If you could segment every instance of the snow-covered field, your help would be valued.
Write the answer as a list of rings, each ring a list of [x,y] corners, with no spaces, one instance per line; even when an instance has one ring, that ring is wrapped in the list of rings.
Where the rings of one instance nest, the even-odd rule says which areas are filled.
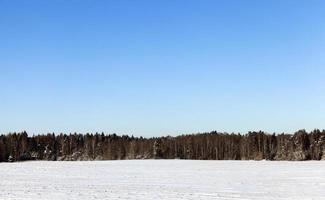
[[[193,199],[269,199],[325,199],[325,162],[312,161],[304,162],[280,162],[258,161],[198,161],[176,160],[133,160],[129,161],[101,161],[79,162],[52,162],[40,161],[16,163],[0,163],[0,200],[11,199],[79,199],[83,200],[94,199]]]

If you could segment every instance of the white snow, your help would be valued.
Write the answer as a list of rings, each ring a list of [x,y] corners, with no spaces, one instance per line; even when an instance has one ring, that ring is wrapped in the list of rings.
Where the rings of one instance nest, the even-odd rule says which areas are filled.
[[[232,199],[272,199],[277,200],[290,199],[294,200],[305,199],[325,199],[325,162],[317,161],[300,162],[252,161],[200,161],[178,160],[131,160],[127,161],[100,161],[78,162],[58,162],[36,161],[16,163],[0,163],[0,200],[13,199],[52,199],[78,199],[82,200],[95,199],[189,199]]]

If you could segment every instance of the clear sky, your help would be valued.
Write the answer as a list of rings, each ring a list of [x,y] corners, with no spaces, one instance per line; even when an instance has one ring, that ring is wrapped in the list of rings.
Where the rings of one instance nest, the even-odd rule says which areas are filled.
[[[308,0],[302,1],[295,0],[217,1],[163,0],[159,1],[87,0],[82,1],[66,0],[45,1],[41,0],[20,1],[10,0],[0,0],[0,133],[26,130],[30,133],[65,132],[101,132],[148,136],[173,135],[214,130],[232,132],[246,132],[252,130],[264,130],[268,132],[292,132],[303,128],[310,130],[316,128],[325,129],[325,1]]]

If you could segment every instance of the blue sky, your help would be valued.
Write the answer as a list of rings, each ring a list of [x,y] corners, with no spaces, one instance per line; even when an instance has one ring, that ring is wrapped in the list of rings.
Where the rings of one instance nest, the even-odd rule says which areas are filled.
[[[24,1],[0,0],[0,133],[26,130],[30,133],[65,132],[101,132],[148,136],[173,135],[214,130],[232,132],[246,132],[252,130],[264,130],[268,132],[292,132],[302,128],[309,130],[316,128],[325,129],[325,2],[313,0],[299,1],[193,1],[186,0],[142,1],[84,1],[64,0],[46,1],[38,0]]]

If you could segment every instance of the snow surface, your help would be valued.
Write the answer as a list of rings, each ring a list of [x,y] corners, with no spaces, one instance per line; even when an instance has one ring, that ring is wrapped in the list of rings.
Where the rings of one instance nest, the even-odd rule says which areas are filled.
[[[295,200],[302,199],[325,199],[325,162],[316,161],[300,162],[252,161],[200,161],[178,160],[131,160],[127,161],[100,161],[78,162],[58,162],[36,161],[16,163],[0,163],[0,200],[11,199],[79,199],[83,200],[94,199],[196,199],[243,199],[274,199],[278,200],[289,199]]]

